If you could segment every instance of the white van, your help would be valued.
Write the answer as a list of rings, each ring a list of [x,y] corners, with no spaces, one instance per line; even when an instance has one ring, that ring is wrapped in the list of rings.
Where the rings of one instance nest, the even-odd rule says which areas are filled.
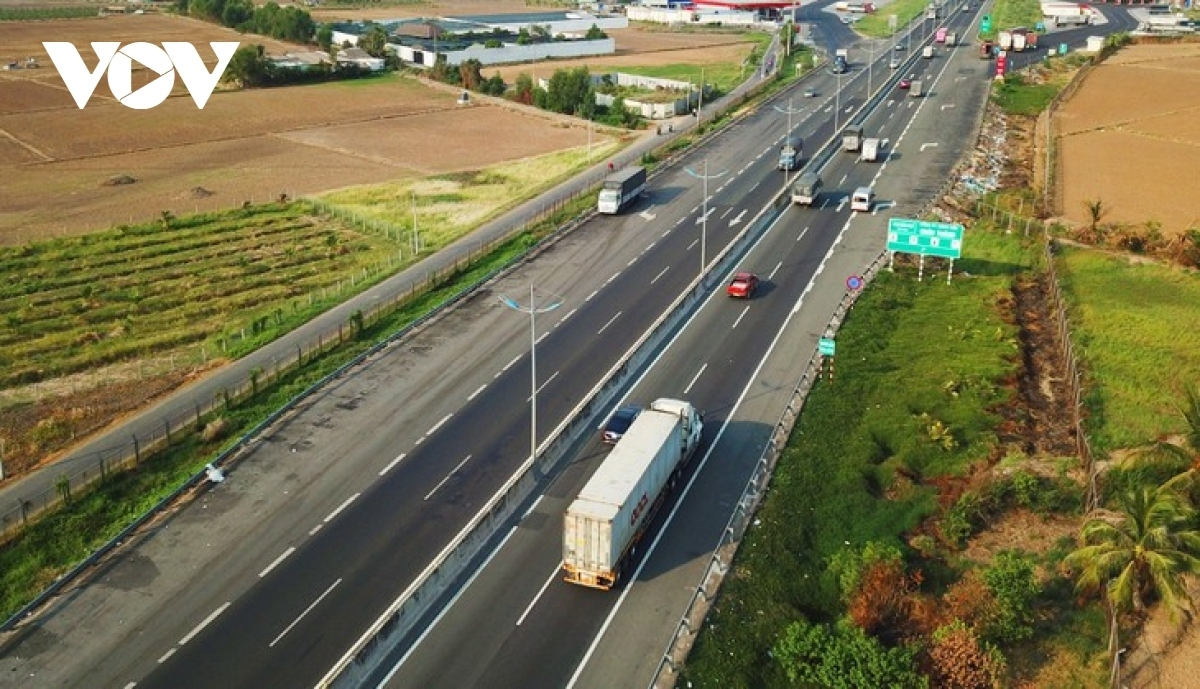
[[[874,193],[872,187],[861,187],[856,189],[851,198],[851,211],[870,212],[873,203]]]

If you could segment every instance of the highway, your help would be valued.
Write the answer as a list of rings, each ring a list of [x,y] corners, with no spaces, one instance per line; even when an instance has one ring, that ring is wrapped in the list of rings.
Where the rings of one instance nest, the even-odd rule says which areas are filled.
[[[897,90],[865,124],[868,135],[888,138],[890,159],[886,165],[861,161],[852,153],[837,153],[822,173],[828,185],[821,209],[788,209],[739,265],[762,273],[769,287],[748,304],[714,294],[629,397],[644,404],[660,396],[682,397],[707,410],[705,455],[694,465],[686,495],[667,503],[650,533],[663,538],[645,559],[633,583],[609,593],[594,591],[561,582],[561,515],[607,450],[593,441],[576,464],[556,481],[543,499],[506,536],[502,547],[416,647],[399,655],[384,678],[386,687],[649,686],[658,663],[772,427],[829,311],[805,302],[832,245],[857,235],[879,253],[886,214],[911,215],[944,180],[957,156],[973,139],[977,114],[987,93],[987,65],[965,47],[933,60],[912,58],[902,71],[930,83],[931,96],[919,100]],[[765,135],[775,145],[783,137],[777,126],[784,115],[764,109],[740,125],[741,137]],[[875,183],[886,211],[867,215],[850,212],[844,200],[852,188]],[[828,129],[828,108],[819,106],[795,124],[809,142]],[[737,165],[738,143],[713,143],[707,153],[724,167]],[[760,178],[772,175],[774,146],[755,155]],[[844,274],[827,274],[818,288],[839,297]],[[862,62],[858,60],[846,91],[855,93],[865,85]],[[732,186],[714,199],[718,206],[745,193]],[[880,51],[877,73],[888,77],[887,51]],[[827,75],[816,82],[817,91],[831,91],[832,81]]]
[[[785,182],[774,162],[788,116],[765,105],[653,180],[651,196],[621,216],[597,218],[409,340],[389,348],[291,414],[199,503],[162,522],[130,553],[102,572],[101,586],[127,595],[99,600],[81,627],[104,628],[115,637],[104,653],[76,661],[87,666],[41,675],[63,685],[212,686],[313,686],[529,455],[529,319],[500,303],[501,295],[525,302],[532,283],[540,299],[560,301],[562,306],[537,318],[538,438],[542,440],[699,272],[702,227],[709,261],[765,206]],[[649,585],[625,589],[633,599],[656,583],[686,581],[729,516],[702,506],[725,506],[739,491],[778,410],[770,395],[754,388],[769,346],[795,309],[834,241],[854,243],[861,224],[870,224],[878,253],[884,215],[851,216],[844,199],[855,186],[872,181],[884,167],[838,153],[827,170],[822,208],[788,210],[743,264],[767,277],[768,287],[747,304],[712,299],[632,394],[641,402],[665,395],[690,398],[709,413],[694,495],[679,505],[692,522],[667,527],[666,547],[646,561]],[[552,686],[566,684],[578,670],[581,685],[604,686],[596,671],[632,673],[621,686],[647,682],[680,611],[673,603],[696,579],[655,596],[663,602],[613,607],[619,597],[570,587],[556,580],[558,516],[604,453],[590,444],[549,489],[476,581],[391,679],[398,686]],[[912,50],[902,71],[936,80],[920,111],[943,124],[912,125],[921,137],[905,136],[920,100],[894,92],[867,128],[888,138],[891,170],[877,182],[881,205],[911,212],[941,184],[974,126],[986,62],[972,58],[947,75],[945,57],[923,61]],[[834,77],[817,75],[815,99],[792,98],[795,128],[806,138],[806,157],[833,133],[834,105],[840,123],[864,101],[864,54],[852,53],[853,73],[842,78],[839,98]],[[786,386],[812,351],[790,352],[773,386]],[[278,515],[255,512],[268,490],[295,496]],[[711,175],[708,223],[701,222],[702,184],[683,167],[701,172],[706,161]],[[237,529],[239,542],[206,552],[206,533]],[[602,638],[589,667],[580,664],[604,625],[639,630]],[[886,48],[876,53],[875,86],[891,75]],[[658,616],[651,626],[628,619],[630,608]],[[169,574],[178,579],[152,596],[141,594]],[[828,299],[833,292],[818,288],[809,300]],[[611,646],[623,640],[641,654]],[[34,657],[54,651],[28,647]],[[786,95],[772,104],[789,107]]]

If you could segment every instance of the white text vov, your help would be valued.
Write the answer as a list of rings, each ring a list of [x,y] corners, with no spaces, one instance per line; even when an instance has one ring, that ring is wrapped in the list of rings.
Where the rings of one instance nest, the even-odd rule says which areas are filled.
[[[68,42],[42,42],[79,109],[84,109],[103,73],[107,72],[109,86],[115,98],[129,108],[142,110],[156,107],[168,97],[174,86],[176,72],[181,77],[185,87],[199,109],[203,109],[238,46],[238,42],[209,42],[218,60],[212,72],[208,72],[194,45],[184,42],[163,42],[161,48],[153,43],[137,42],[121,46],[120,42],[91,42],[98,61],[94,70],[89,70],[74,45]],[[132,62],[137,61],[160,76],[134,92],[131,84]]]

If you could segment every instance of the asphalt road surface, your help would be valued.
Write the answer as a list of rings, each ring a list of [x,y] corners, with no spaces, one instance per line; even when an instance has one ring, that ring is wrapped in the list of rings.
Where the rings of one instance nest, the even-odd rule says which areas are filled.
[[[648,686],[667,645],[790,391],[844,287],[845,271],[820,271],[834,242],[846,244],[839,257],[859,271],[882,247],[887,214],[911,215],[944,180],[958,154],[973,142],[978,113],[987,94],[986,67],[964,50],[944,59],[911,61],[905,71],[929,82],[931,95],[919,100],[899,91],[865,122],[868,134],[889,139],[887,165],[860,161],[853,153],[837,154],[822,173],[828,185],[821,208],[788,210],[740,264],[763,275],[768,286],[749,304],[714,295],[630,396],[643,403],[660,396],[684,397],[707,411],[704,454],[684,498],[666,505],[651,533],[651,538],[670,522],[631,585],[605,594],[561,582],[561,514],[607,451],[596,442],[507,537],[503,546],[427,636],[393,665],[387,687]],[[872,183],[880,193],[881,210],[871,215],[850,212],[845,201],[849,189]],[[742,124],[741,137],[780,141],[779,113],[765,113]],[[819,107],[796,125],[808,140],[828,124],[826,109]],[[714,144],[707,153],[729,167],[741,152]],[[771,176],[774,148],[768,147],[754,159],[762,175]],[[732,186],[714,198],[718,205],[747,191]],[[852,88],[866,85],[860,64],[851,76]]]

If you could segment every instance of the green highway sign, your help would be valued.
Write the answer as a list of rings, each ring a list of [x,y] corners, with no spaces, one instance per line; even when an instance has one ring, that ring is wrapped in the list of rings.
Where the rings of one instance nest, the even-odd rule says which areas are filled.
[[[981,21],[981,25],[980,29],[981,33],[987,33],[991,31],[991,19],[990,15],[984,15]]]
[[[830,338],[820,338],[818,343],[819,347],[819,354],[822,356],[834,356],[835,352],[835,341]]]
[[[889,218],[887,247],[888,251],[909,253],[954,259],[961,257],[963,225],[898,218]]]

